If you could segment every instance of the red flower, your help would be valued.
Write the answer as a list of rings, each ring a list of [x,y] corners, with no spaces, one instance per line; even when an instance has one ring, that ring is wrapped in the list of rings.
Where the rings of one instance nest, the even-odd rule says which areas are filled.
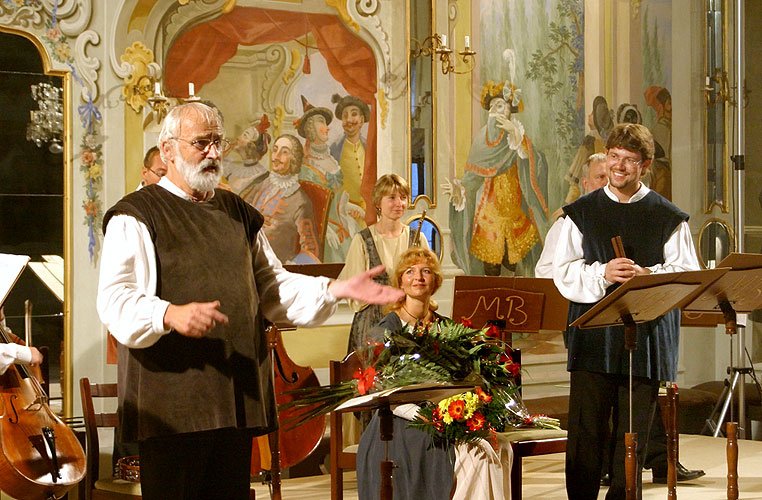
[[[502,353],[499,359],[500,364],[501,363],[512,363],[513,361],[511,355],[507,352],[503,352],[505,353]]]
[[[460,321],[460,324],[468,328],[473,328],[473,323],[468,318],[464,317],[462,317]]]
[[[488,337],[494,337],[496,338],[500,336],[500,329],[496,326],[493,324],[491,324],[486,331],[485,334]]]
[[[470,431],[477,431],[483,428],[485,422],[485,418],[482,414],[478,413],[474,413],[471,418],[466,421],[467,426]]]
[[[444,423],[442,419],[441,413],[438,407],[435,407],[432,411],[432,417],[433,425],[436,430],[440,432],[444,432]]]
[[[368,345],[373,346],[373,353],[374,359],[379,358],[377,357],[381,354],[385,347],[384,343],[380,342],[369,342]]]
[[[435,341],[432,345],[433,348],[436,355],[437,354],[438,356],[439,352],[439,346],[438,341]]]
[[[360,395],[364,395],[374,386],[375,382],[375,377],[376,371],[374,367],[370,367],[365,370],[357,369],[353,375],[353,378],[358,379],[358,391]]]
[[[96,203],[91,201],[83,204],[85,211],[88,216],[94,216],[96,215],[98,211],[98,207]]]
[[[450,403],[447,410],[450,416],[455,420],[462,420],[465,409],[465,402],[462,400],[455,400]]]
[[[491,402],[492,398],[492,396],[486,392],[484,391],[479,387],[477,387],[475,391],[478,396],[480,401],[487,403]]]
[[[520,365],[516,363],[511,363],[507,365],[506,364],[506,369],[510,372],[513,377],[518,376],[520,371]]]

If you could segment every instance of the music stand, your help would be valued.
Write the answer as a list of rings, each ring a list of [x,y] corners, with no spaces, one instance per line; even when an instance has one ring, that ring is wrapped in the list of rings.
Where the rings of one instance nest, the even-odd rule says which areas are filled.
[[[732,337],[736,332],[736,313],[749,313],[762,307],[762,290],[758,287],[762,279],[762,254],[753,254],[732,253],[719,263],[718,267],[729,268],[728,272],[705,290],[695,299],[685,306],[686,313],[713,313],[722,312],[726,328],[726,333]],[[730,362],[729,373],[733,375],[731,383],[727,381],[715,407],[706,422],[704,430],[708,428],[713,432],[713,436],[717,438],[721,430],[721,426],[733,398],[733,392],[738,386],[740,438],[745,438],[745,406],[743,377],[752,371],[753,367],[744,367],[743,356],[745,346],[739,345],[739,367],[733,365],[732,347],[730,351]],[[722,409],[716,423],[712,420],[721,405]],[[737,385],[740,378],[741,384]]]
[[[392,480],[394,465],[388,454],[388,442],[393,439],[393,413],[390,406],[411,403],[418,403],[425,400],[437,402],[448,397],[476,389],[473,384],[422,383],[390,389],[353,398],[339,405],[336,410],[352,409],[361,410],[367,410],[378,409],[380,424],[380,440],[387,442],[385,459],[380,462],[381,481],[380,490],[380,500],[393,500],[393,484]]]
[[[615,290],[570,324],[581,329],[620,326],[624,327],[625,347],[629,352],[629,432],[625,436],[626,499],[632,500],[636,498],[636,469],[637,459],[636,452],[637,436],[632,430],[632,353],[637,347],[637,324],[655,319],[674,309],[689,303],[699,296],[701,292],[726,273],[728,269],[716,269],[707,271],[695,271],[642,275],[636,276],[621,285]],[[668,465],[668,477],[675,478],[675,464]]]

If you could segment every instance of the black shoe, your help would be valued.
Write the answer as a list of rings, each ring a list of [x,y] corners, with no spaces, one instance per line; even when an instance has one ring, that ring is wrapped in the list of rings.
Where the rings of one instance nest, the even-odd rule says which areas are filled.
[[[602,476],[600,482],[601,486],[610,486],[611,484],[611,478],[609,474],[607,473],[603,475]]]
[[[676,465],[676,473],[678,482],[694,480],[705,475],[704,470],[690,470],[686,468],[679,462]],[[658,475],[656,471],[652,471],[653,475],[652,482],[659,484],[667,484],[667,480],[666,469],[664,472],[664,476]]]

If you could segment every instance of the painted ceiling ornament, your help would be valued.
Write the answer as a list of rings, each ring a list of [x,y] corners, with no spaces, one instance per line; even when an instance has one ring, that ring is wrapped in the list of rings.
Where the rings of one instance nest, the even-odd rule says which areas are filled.
[[[157,81],[158,66],[154,61],[153,52],[140,41],[135,41],[132,45],[127,48],[121,57],[121,61],[130,64],[132,68],[132,72],[127,76],[123,78],[124,82],[122,93],[128,105],[137,113],[141,112],[147,101],[148,97],[153,96],[153,83]]]

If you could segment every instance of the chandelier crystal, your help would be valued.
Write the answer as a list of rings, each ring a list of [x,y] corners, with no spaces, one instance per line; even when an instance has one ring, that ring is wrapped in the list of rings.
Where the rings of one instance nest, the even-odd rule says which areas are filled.
[[[62,89],[45,82],[31,85],[32,98],[37,102],[39,110],[30,110],[30,122],[27,127],[26,137],[28,141],[32,141],[39,147],[46,143],[50,143],[48,148],[51,153],[59,153],[63,151],[62,142],[63,122]]]

